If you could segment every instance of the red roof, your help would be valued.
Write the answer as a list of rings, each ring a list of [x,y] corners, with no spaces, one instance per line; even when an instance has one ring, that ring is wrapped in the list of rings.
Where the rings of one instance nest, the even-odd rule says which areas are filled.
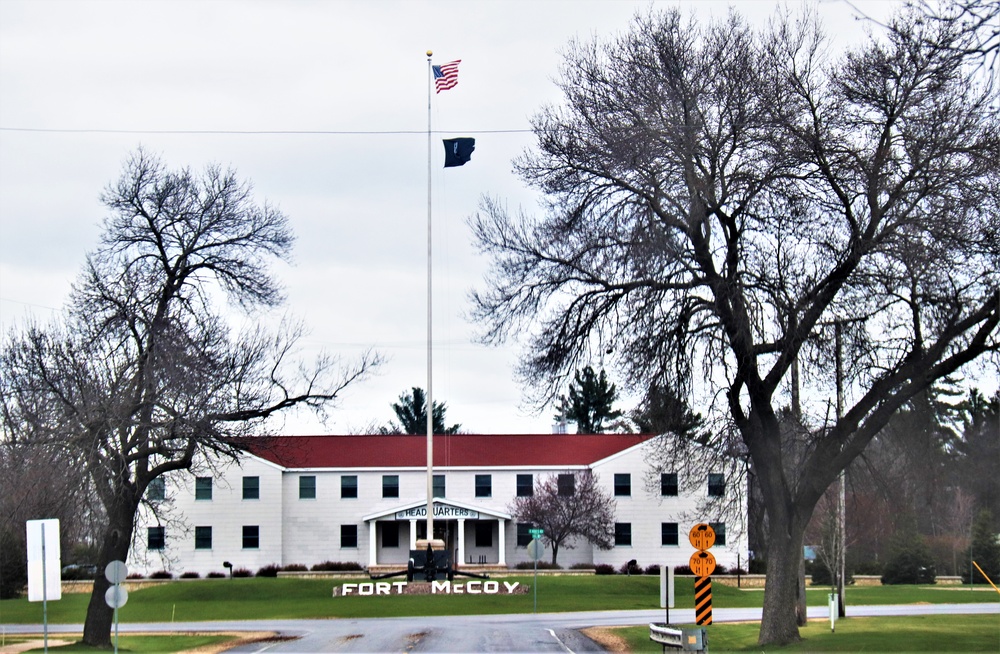
[[[434,467],[571,466],[591,464],[650,439],[654,435],[619,434],[580,435],[576,434],[507,435],[434,435]],[[426,435],[328,435],[323,436],[287,436],[251,439],[246,449],[257,456],[287,468],[365,468],[426,467]]]

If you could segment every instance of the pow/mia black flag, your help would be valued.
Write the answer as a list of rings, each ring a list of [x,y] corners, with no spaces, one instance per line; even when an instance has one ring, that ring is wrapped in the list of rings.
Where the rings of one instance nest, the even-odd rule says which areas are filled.
[[[475,138],[464,137],[463,138],[445,139],[443,141],[445,152],[445,160],[444,167],[449,167],[462,166],[471,159],[471,155],[475,148]]]

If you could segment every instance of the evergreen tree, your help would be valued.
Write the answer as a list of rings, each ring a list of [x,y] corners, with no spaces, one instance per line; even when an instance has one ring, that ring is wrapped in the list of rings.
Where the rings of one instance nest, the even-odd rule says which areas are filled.
[[[394,412],[400,424],[392,423],[380,430],[385,434],[399,433],[408,434],[425,434],[427,417],[426,408],[426,395],[422,388],[413,387],[410,394],[402,393],[399,397],[399,401],[391,405]],[[459,432],[460,423],[445,428],[445,415],[447,407],[444,403],[434,402],[433,417],[433,433],[438,434],[454,434]]]
[[[704,420],[700,413],[695,413],[670,385],[651,383],[641,404],[630,416],[641,433],[672,433],[704,444],[706,435],[702,433],[704,426]]]
[[[993,516],[989,510],[984,509],[978,514],[973,526],[970,547],[966,554],[966,561],[967,567],[962,576],[964,583],[982,583],[988,583],[982,573],[983,572],[995,583],[1000,583],[1000,543],[997,538],[997,534],[992,530]],[[972,563],[972,561],[982,569],[981,573]]]
[[[597,374],[590,365],[575,372],[575,383],[569,384],[568,397],[560,397],[562,406],[560,413],[556,417],[557,421],[569,420],[577,422],[578,433],[587,434],[599,434],[604,432],[605,421],[612,421],[622,416],[622,411],[613,409],[613,404],[617,398],[617,391],[614,384],[609,384],[604,369]]]

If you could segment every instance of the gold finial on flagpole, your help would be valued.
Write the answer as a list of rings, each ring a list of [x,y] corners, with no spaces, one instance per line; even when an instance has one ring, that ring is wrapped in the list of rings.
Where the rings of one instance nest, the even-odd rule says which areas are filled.
[[[429,59],[433,54],[434,53],[430,50],[428,50],[427,49],[426,54]]]

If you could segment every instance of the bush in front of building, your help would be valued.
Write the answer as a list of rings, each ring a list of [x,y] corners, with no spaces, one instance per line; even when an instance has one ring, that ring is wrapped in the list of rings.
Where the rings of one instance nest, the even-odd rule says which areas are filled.
[[[311,568],[312,571],[339,572],[360,571],[364,569],[359,563],[352,561],[326,561],[313,565]]]
[[[644,569],[644,574],[649,575],[659,575],[662,567],[658,564],[651,564]]]
[[[225,578],[226,574],[222,572],[213,571],[206,574],[206,578],[212,579],[221,578]]]
[[[607,564],[598,564],[594,566],[595,574],[598,575],[612,575],[617,574],[613,565]]]
[[[180,575],[180,579],[200,579],[200,574],[195,571],[185,571]]]
[[[618,573],[625,575],[638,575],[642,574],[642,570],[635,559],[634,559],[627,562],[620,567]]]
[[[232,578],[248,578],[253,576],[253,572],[246,568],[236,568],[232,570]]]
[[[549,561],[542,561],[540,560],[536,562],[532,561],[522,562],[515,564],[514,568],[521,570],[532,570],[536,568],[542,570],[559,570],[563,569],[561,565],[553,563]],[[588,569],[591,566],[587,565]]]
[[[152,573],[149,576],[150,579],[173,579],[173,574],[168,571],[164,570],[160,570]]]
[[[270,577],[272,578],[277,577],[277,573],[281,570],[280,566],[276,564],[270,564],[260,568],[255,575],[258,577]]]
[[[279,571],[288,572],[305,572],[309,570],[307,566],[300,564],[288,564],[281,567]]]

